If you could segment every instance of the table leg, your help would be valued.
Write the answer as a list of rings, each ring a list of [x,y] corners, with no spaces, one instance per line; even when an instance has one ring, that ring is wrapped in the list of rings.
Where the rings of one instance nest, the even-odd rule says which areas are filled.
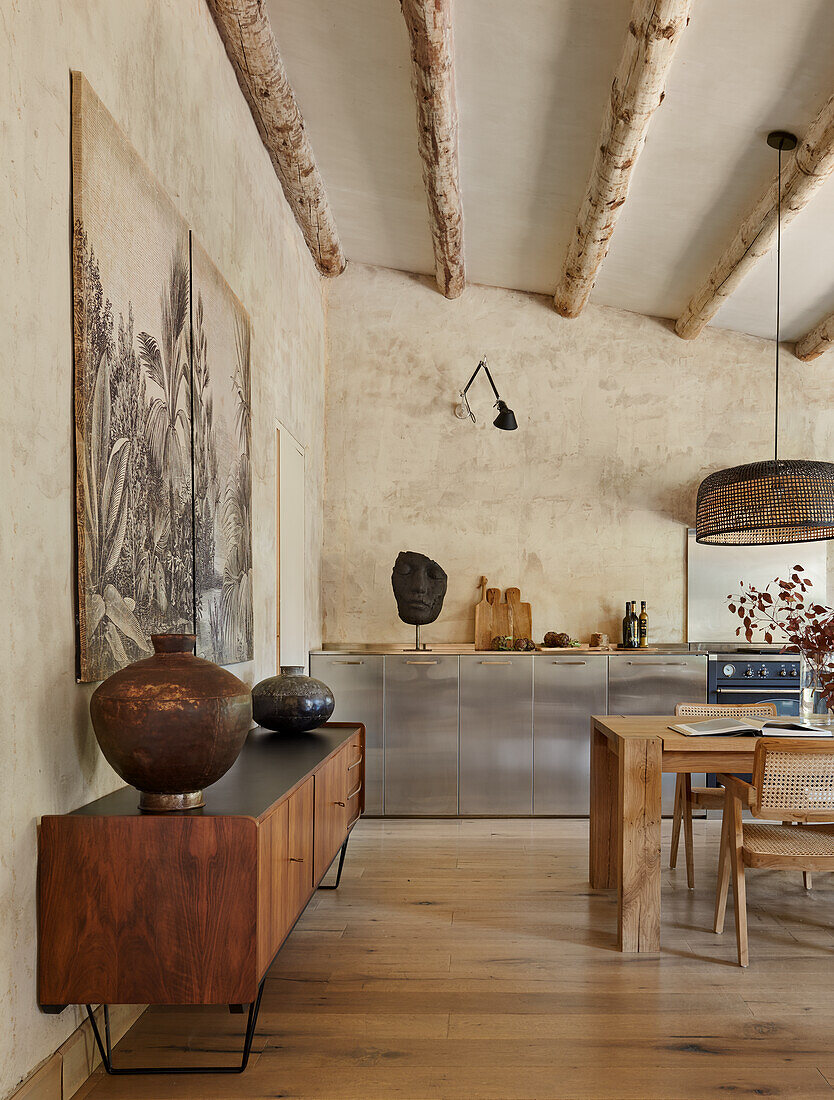
[[[618,793],[618,757],[612,750],[608,738],[599,731],[592,721],[591,731],[589,849],[589,878],[591,887],[595,889],[612,889],[618,886],[618,862],[619,846],[617,809]]]
[[[657,739],[621,738],[619,743],[618,768],[619,877],[618,890],[618,945],[623,952],[657,952],[660,947],[660,890],[662,742]]]

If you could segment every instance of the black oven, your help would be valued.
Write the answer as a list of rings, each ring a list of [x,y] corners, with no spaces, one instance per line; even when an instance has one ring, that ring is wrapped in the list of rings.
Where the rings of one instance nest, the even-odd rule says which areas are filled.
[[[799,694],[799,654],[746,651],[710,653],[708,663],[708,702],[724,704],[745,704],[774,701],[780,714],[798,714]]]
[[[745,704],[774,701],[779,715],[797,715],[799,711],[800,681],[798,654],[780,654],[767,651],[744,650],[735,652],[711,653],[708,660],[708,702],[724,704]],[[715,774],[707,774],[707,786],[718,786]],[[744,779],[750,780],[752,776],[744,775]]]

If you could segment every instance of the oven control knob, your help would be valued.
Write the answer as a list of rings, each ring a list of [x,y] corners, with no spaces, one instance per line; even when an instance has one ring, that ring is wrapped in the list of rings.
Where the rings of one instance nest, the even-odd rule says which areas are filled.
[[[785,677],[788,675],[787,671],[784,666],[780,668],[779,675],[781,677]]]
[[[758,674],[760,678],[761,677],[766,677],[767,675],[767,671],[764,665],[759,670]]]
[[[732,664],[725,664],[723,667],[722,672],[725,677],[731,677],[734,675],[735,669]]]
[[[744,675],[746,676],[744,677],[752,677],[753,675],[753,670],[751,666],[748,666],[745,671]]]

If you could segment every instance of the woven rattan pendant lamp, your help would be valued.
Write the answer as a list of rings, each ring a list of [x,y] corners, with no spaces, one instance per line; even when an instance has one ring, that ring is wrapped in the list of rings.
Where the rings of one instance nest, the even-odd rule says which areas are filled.
[[[774,131],[767,136],[768,145],[778,150],[777,245],[776,392],[773,460],[755,462],[715,472],[704,479],[698,490],[696,513],[696,542],[729,545],[748,545],[814,541],[834,538],[834,463],[805,460],[782,460],[778,458],[778,413],[781,268],[781,170],[782,152],[795,149],[797,137],[784,131]]]

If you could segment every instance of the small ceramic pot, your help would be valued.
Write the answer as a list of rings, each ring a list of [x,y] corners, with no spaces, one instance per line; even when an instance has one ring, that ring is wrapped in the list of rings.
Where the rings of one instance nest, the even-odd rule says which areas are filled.
[[[330,689],[322,682],[305,674],[303,666],[282,666],[279,675],[268,678],[256,684],[252,691],[253,717],[258,724],[274,731],[285,733],[305,732],[316,728],[331,718],[336,702]]]

